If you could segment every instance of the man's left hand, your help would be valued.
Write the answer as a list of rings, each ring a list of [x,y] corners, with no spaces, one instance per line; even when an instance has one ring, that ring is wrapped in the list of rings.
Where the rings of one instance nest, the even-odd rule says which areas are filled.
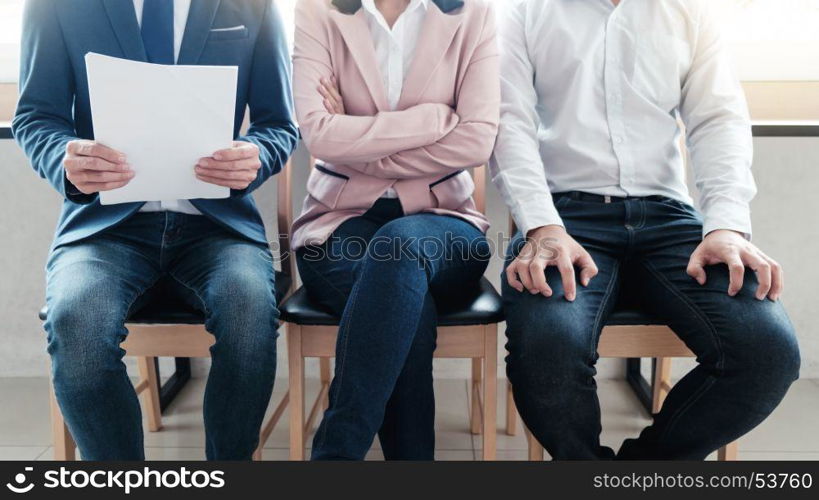
[[[217,151],[210,157],[200,159],[195,168],[197,178],[205,182],[238,190],[246,189],[258,177],[258,172],[262,165],[260,158],[260,151],[257,145],[247,142],[235,141],[232,148]]]
[[[742,288],[744,279],[745,267],[749,268],[757,274],[759,284],[756,293],[757,300],[763,300],[767,297],[773,301],[778,300],[782,293],[784,286],[784,278],[781,266],[751,243],[738,232],[727,230],[717,230],[708,234],[692,255],[686,272],[695,279],[701,285],[706,284],[706,277],[705,266],[720,264],[727,264],[730,274],[730,282],[728,292],[729,296],[736,296]]]

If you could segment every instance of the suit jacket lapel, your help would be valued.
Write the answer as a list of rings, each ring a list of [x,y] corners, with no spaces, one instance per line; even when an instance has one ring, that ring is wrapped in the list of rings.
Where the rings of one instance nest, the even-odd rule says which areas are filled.
[[[418,104],[435,70],[448,50],[463,21],[463,15],[459,13],[446,13],[441,10],[436,1],[430,4],[416,49],[415,54],[406,78],[398,108],[403,109]]]
[[[196,0],[191,3],[189,15],[177,63],[185,65],[193,65],[197,64],[201,55],[210,33],[218,9],[220,4],[220,0]]]
[[[377,107],[381,112],[389,109],[388,103],[376,57],[375,50],[364,9],[360,9],[354,14],[346,14],[333,9],[330,14],[345,41],[351,55],[363,76],[370,93]]]
[[[108,16],[125,58],[138,61],[147,61],[147,56],[144,47],[140,30],[132,0],[103,0],[106,12]]]

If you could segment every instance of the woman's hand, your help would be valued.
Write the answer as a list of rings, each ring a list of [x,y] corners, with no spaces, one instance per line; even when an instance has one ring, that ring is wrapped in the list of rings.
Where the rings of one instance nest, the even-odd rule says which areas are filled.
[[[319,93],[324,97],[323,104],[329,113],[342,115],[346,114],[344,109],[343,100],[338,90],[337,82],[335,77],[330,77],[332,79],[322,78],[318,89]]]

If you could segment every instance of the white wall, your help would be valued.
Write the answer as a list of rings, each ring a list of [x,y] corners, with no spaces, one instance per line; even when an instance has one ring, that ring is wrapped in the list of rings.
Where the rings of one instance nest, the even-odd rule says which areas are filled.
[[[756,140],[756,175],[761,192],[754,204],[755,240],[765,251],[782,262],[787,272],[787,290],[784,300],[799,333],[803,354],[803,377],[819,378],[819,323],[812,317],[817,308],[815,284],[819,282],[819,268],[813,264],[819,253],[819,233],[816,228],[819,209],[819,139],[761,138]],[[35,314],[43,301],[44,265],[60,203],[59,198],[47,183],[36,176],[12,141],[0,141],[0,170],[3,174],[3,190],[0,199],[0,332],[0,376],[41,376],[47,374],[44,334]],[[257,200],[262,207],[270,234],[275,234],[275,184],[271,181],[258,193]],[[495,190],[491,187],[488,191],[489,210],[493,225],[492,235],[506,226],[507,214]],[[464,362],[437,361],[436,374],[441,377],[467,377],[468,367]],[[295,195],[298,207],[303,196],[307,170],[303,151],[296,162]],[[602,378],[622,375],[622,362],[604,359],[599,366]],[[497,258],[489,269],[489,275],[497,284],[501,263]],[[280,375],[286,375],[283,340],[280,344]],[[681,374],[690,363],[678,362],[676,371]],[[197,372],[204,373],[206,364],[199,362]]]

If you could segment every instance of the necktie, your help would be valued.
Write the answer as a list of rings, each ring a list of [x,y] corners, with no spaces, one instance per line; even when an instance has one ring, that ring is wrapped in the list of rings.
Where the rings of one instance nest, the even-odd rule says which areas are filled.
[[[169,65],[175,64],[174,49],[174,0],[144,0],[141,31],[144,46],[147,54],[148,62]]]

